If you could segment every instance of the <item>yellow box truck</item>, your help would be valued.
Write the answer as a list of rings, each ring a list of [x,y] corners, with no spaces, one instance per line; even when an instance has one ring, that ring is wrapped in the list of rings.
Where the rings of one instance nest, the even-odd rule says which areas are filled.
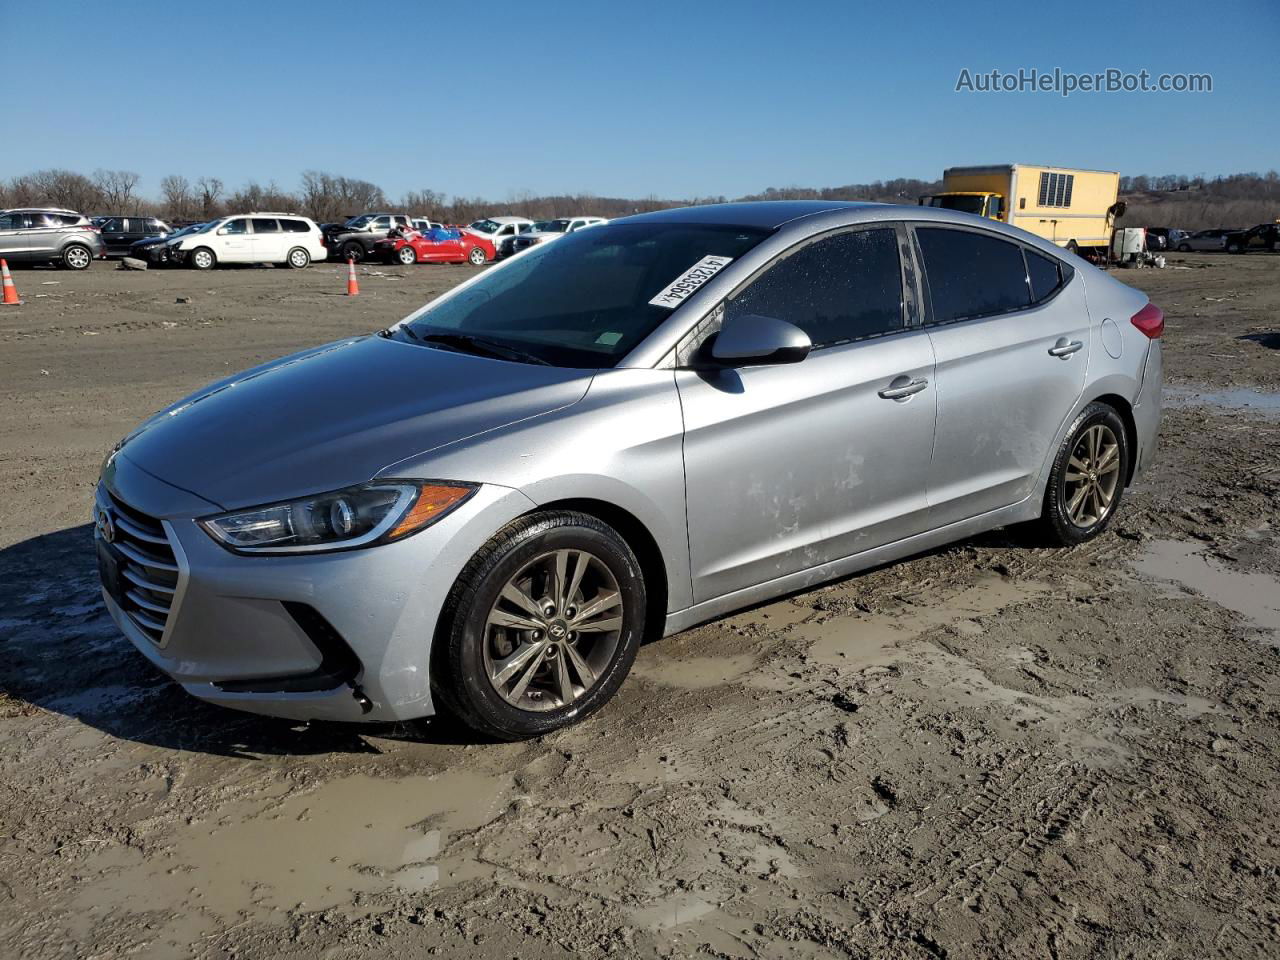
[[[1117,172],[1086,170],[1022,164],[947,168],[944,172],[942,193],[920,197],[920,204],[958,210],[1009,223],[1074,251],[1095,250],[1104,255],[1110,244],[1115,218],[1123,214],[1123,205],[1118,202],[1119,176]]]

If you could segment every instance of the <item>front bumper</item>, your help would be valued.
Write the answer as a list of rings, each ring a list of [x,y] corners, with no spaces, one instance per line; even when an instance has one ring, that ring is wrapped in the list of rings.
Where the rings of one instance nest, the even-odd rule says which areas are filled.
[[[499,527],[534,507],[520,492],[489,484],[436,524],[402,541],[366,549],[308,555],[240,556],[223,549],[197,526],[194,517],[211,512],[197,508],[185,516],[166,516],[163,495],[150,504],[139,501],[137,485],[114,482],[130,469],[122,456],[113,475],[100,486],[99,501],[108,491],[125,505],[158,518],[175,551],[178,582],[162,635],[153,640],[104,587],[104,602],[121,631],[155,665],[195,697],[235,709],[301,720],[395,721],[433,714],[429,670],[431,646],[439,613],[450,589],[468,560]],[[316,635],[328,626],[341,642],[326,646]],[[345,648],[354,659],[348,664],[333,655]],[[308,620],[306,610],[314,611],[318,619]]]

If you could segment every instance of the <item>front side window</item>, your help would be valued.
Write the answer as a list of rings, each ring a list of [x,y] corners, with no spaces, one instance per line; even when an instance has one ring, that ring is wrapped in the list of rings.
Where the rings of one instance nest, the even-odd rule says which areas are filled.
[[[389,230],[391,227],[391,219],[389,216],[377,217],[372,225],[375,230]]]
[[[824,347],[903,329],[901,269],[896,229],[889,227],[850,231],[820,239],[784,256],[726,304],[726,324],[735,316],[755,314],[787,321],[806,331],[815,347]]]
[[[100,231],[105,234],[119,234],[125,232],[125,220],[121,218],[109,218],[100,225]]]
[[[920,246],[932,304],[933,322],[943,323],[994,315],[1027,308],[1031,302],[1022,250],[1018,245],[988,234],[971,231],[917,226],[916,233]]]
[[[237,219],[228,222],[224,225],[223,230],[226,234],[233,235],[248,234],[248,219]]]
[[[763,240],[771,231],[733,226],[659,222],[607,225],[570,234],[552,244],[535,245],[521,257],[483,275],[477,282],[423,309],[410,318],[399,338],[430,344],[433,336],[446,349],[458,346],[447,342],[450,337],[477,338],[531,355],[536,360],[564,367],[611,368],[673,313],[670,307],[650,303],[706,257],[739,258]]]

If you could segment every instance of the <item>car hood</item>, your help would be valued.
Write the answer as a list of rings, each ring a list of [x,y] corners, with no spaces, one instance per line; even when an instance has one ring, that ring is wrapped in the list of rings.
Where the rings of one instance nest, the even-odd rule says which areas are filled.
[[[275,361],[211,385],[152,417],[125,440],[118,454],[159,479],[231,510],[335,489],[367,481],[388,466],[446,445],[571,405],[583,397],[595,371],[516,363],[479,357],[373,336],[330,344]]]

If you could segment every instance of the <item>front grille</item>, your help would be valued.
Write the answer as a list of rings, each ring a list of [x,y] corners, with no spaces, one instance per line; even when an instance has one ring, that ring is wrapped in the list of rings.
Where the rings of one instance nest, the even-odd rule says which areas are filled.
[[[179,569],[174,551],[161,522],[129,506],[108,492],[115,528],[114,547],[122,559],[119,569],[121,580],[121,607],[133,623],[156,644],[161,642],[178,584]]]

